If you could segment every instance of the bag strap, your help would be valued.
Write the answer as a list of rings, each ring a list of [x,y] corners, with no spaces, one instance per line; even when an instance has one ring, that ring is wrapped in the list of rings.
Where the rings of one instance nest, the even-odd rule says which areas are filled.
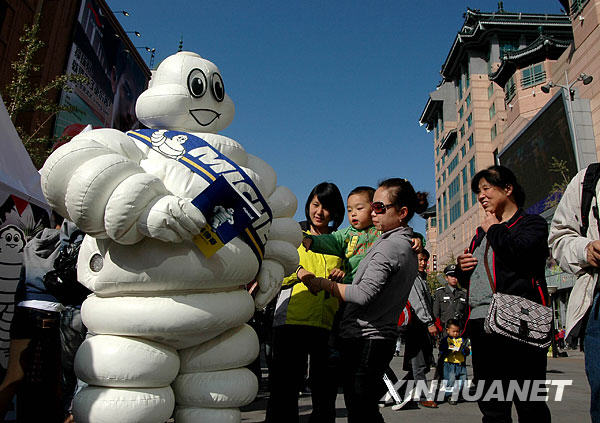
[[[596,194],[596,187],[598,180],[600,177],[600,163],[594,163],[589,165],[586,170],[583,182],[581,202],[581,213],[582,223],[580,229],[580,233],[582,236],[586,236],[589,225],[589,213],[592,201]],[[593,208],[595,218],[598,220],[598,211],[597,206]]]
[[[489,242],[486,242],[486,246],[484,254],[484,265],[488,278],[492,292],[493,293],[497,292],[496,291],[493,281],[493,278],[489,268],[488,259],[488,253],[490,246]]]

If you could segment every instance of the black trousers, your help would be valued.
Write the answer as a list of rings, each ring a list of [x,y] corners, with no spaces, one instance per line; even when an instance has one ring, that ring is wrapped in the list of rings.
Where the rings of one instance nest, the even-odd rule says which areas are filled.
[[[497,399],[490,399],[484,402],[485,395],[490,389],[495,380],[499,380],[501,384],[504,398],[506,398],[509,382],[517,383],[521,388],[526,381],[546,380],[547,354],[547,349],[541,349],[498,335],[485,333],[483,326],[484,319],[474,319],[469,322],[468,332],[471,340],[473,354],[472,359],[474,377],[477,381],[477,390],[481,389],[479,384],[483,384],[483,394],[482,399],[478,400],[478,405],[483,415],[482,423],[512,423],[511,414],[512,404],[515,404],[519,422],[549,423],[552,419],[546,401],[522,401],[514,394],[511,401],[501,401]]]
[[[284,325],[273,329],[273,342],[272,346],[273,354],[269,377],[270,395],[267,407],[266,422],[275,423],[294,423],[299,421],[298,396],[301,390],[308,357],[310,357],[309,366],[309,385],[311,392],[313,410],[310,419],[310,423],[335,423],[335,401],[337,393],[336,381],[329,364],[329,330],[315,327],[298,325]]]
[[[64,418],[63,410],[61,405],[62,398],[60,382],[61,374],[61,348],[59,328],[60,324],[60,313],[25,307],[16,307],[11,327],[11,339],[31,339],[28,345],[21,355],[20,363],[25,375],[18,385],[17,394],[17,422],[62,422]]]
[[[385,393],[387,389],[383,381],[383,376],[391,361],[395,350],[395,340],[373,340],[358,338],[340,339],[341,366],[345,403],[348,414],[348,423],[379,423],[384,421],[378,406],[378,401]]]

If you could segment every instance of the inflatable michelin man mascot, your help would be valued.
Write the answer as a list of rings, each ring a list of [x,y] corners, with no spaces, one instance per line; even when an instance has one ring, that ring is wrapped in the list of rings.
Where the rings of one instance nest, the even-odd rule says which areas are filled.
[[[82,318],[94,336],[87,339],[77,353],[75,366],[78,376],[89,385],[75,397],[74,412],[76,422],[165,422],[175,410],[175,422],[239,422],[239,407],[252,401],[258,391],[256,377],[246,367],[258,354],[258,337],[245,322],[276,295],[284,275],[294,272],[298,262],[297,247],[302,240],[299,225],[292,219],[298,202],[289,189],[277,185],[274,170],[259,158],[247,153],[238,142],[217,134],[233,120],[234,104],[225,93],[218,67],[194,53],[180,52],[161,62],[148,89],[137,99],[136,115],[149,129],[124,133],[111,129],[98,129],[82,133],[50,155],[42,170],[42,187],[49,204],[87,233],[79,254],[78,275],[81,282],[94,292],[82,305]],[[206,218],[191,202],[221,174],[251,201],[260,215],[243,234],[231,240],[210,257],[203,255],[192,240],[205,229]],[[243,286],[254,279],[259,283],[254,300]]]

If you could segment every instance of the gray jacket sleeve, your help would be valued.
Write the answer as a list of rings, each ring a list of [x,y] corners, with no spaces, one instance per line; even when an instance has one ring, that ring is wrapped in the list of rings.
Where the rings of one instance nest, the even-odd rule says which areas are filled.
[[[428,326],[433,324],[434,320],[431,296],[426,283],[419,275],[415,280],[415,282],[409,294],[409,301],[419,320]]]
[[[364,305],[368,304],[371,300],[383,287],[387,282],[392,270],[389,259],[383,254],[377,251],[368,262],[368,266],[361,278],[358,284],[346,286],[345,293],[345,300],[348,302]]]

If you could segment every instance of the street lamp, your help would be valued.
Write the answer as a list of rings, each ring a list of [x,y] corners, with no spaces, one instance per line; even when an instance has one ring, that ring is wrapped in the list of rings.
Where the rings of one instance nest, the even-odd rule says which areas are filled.
[[[541,87],[542,92],[549,93],[551,88],[555,87],[559,87],[564,89],[569,92],[570,100],[573,101],[574,99],[575,92],[572,87],[579,81],[583,82],[583,85],[588,85],[593,81],[593,77],[585,73],[581,73],[576,80],[569,84],[567,79],[567,86],[556,84],[551,81]]]
[[[118,11],[111,11],[115,14],[121,13],[122,14],[127,17],[130,16],[129,12],[124,10],[120,10]]]
[[[148,52],[151,53],[149,68],[152,69],[153,64],[156,50],[155,48],[151,48],[146,46],[136,46],[136,48],[140,49],[144,49]]]
[[[141,37],[141,33],[137,31],[125,31],[126,34],[134,34],[136,35],[134,36]]]

